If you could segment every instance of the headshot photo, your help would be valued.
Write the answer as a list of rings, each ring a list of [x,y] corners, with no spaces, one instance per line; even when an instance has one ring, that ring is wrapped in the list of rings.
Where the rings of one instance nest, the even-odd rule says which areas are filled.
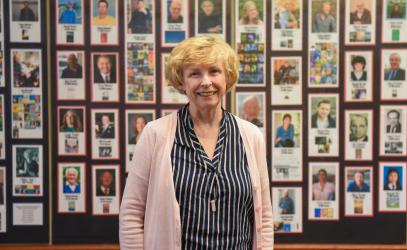
[[[81,24],[82,22],[82,8],[81,4],[82,4],[81,0],[58,0],[58,16],[59,14],[58,22],[61,24]]]
[[[250,122],[260,128],[264,127],[264,96],[260,94],[256,94],[250,95],[252,94],[245,95],[247,94],[242,94],[237,97],[238,101],[238,116]]]
[[[295,142],[294,138],[295,130],[294,126],[292,123],[292,116],[287,113],[283,115],[283,116],[281,125],[277,127],[274,142],[275,147],[281,148],[279,147],[288,148],[293,147],[295,146]]]
[[[152,0],[128,0],[128,26],[127,24],[129,34],[152,34],[152,4],[153,4]]]
[[[92,0],[93,2],[93,14],[92,23],[93,25],[102,26],[112,26],[116,25],[116,5],[117,1],[113,0]]]
[[[39,148],[29,147],[17,147],[16,150],[16,176],[19,177],[39,177]]]
[[[95,132],[96,138],[101,139],[114,139],[115,137],[115,114],[113,113],[96,113],[95,116]]]
[[[316,0],[312,2],[312,18],[313,16],[312,25],[312,33],[333,33],[337,32],[336,19],[337,6],[336,0]]]
[[[352,68],[351,75],[351,80],[354,81],[367,81],[367,72],[365,68],[366,66],[366,61],[365,57],[357,55],[352,55],[351,58],[351,64]]]
[[[346,169],[347,186],[346,190],[348,191],[346,192],[370,192],[370,182],[371,172],[370,170],[360,169]]]
[[[223,9],[222,0],[199,0],[198,21],[198,33],[222,33],[223,31],[222,17]]]
[[[314,97],[313,99],[312,97],[312,107],[313,113],[311,117],[311,127],[321,129],[336,128],[336,98],[331,97],[323,98],[318,97]]]
[[[59,108],[60,126],[60,132],[82,132],[84,131],[83,126],[84,116],[83,115],[84,110],[82,109],[67,109],[61,108],[60,110]]]
[[[368,140],[368,125],[369,127],[368,120],[368,114],[350,114],[350,128],[349,126],[350,131],[349,140],[352,142],[367,142]]]
[[[38,0],[13,0],[11,1],[12,7],[12,21],[17,22],[35,22],[39,20],[38,18],[39,6]]]
[[[372,2],[368,0],[350,0],[351,7],[350,20],[350,24],[359,25],[368,24],[372,24],[371,10],[370,12]]]
[[[83,78],[83,66],[82,68],[84,58],[83,57],[83,53],[69,53],[71,54],[66,54],[60,55],[58,63],[59,63],[58,67],[59,67],[61,73],[60,74],[60,78],[63,79],[79,79]]]
[[[117,78],[116,71],[117,73],[116,64],[116,59],[117,61],[116,55],[99,54],[99,55],[95,54],[94,56],[93,54],[93,82],[96,83],[117,83]]]
[[[405,79],[405,69],[401,68],[400,65],[402,60],[400,54],[396,52],[392,53],[391,53],[388,59],[389,61],[389,67],[385,67],[384,78],[384,80],[391,80],[391,81],[395,80],[404,81]]]
[[[262,25],[263,23],[262,17],[263,15],[263,0],[240,0],[239,3],[239,24],[242,25]]]
[[[384,190],[387,191],[392,191],[390,190],[397,191],[401,191],[403,188],[403,171],[402,167],[396,166],[385,166],[383,169],[384,186]]]
[[[274,80],[273,84],[277,85],[292,84],[299,84],[300,73],[299,65],[299,61],[294,59],[281,59],[277,60],[273,60],[273,74]]]
[[[386,117],[387,117],[386,124],[386,133],[401,133],[402,131],[402,126],[400,120],[401,110],[397,110],[393,109],[393,110],[388,111]]]
[[[387,3],[386,9],[387,19],[404,19],[406,16],[406,9],[407,1],[405,0],[388,0]]]
[[[115,196],[116,194],[116,189],[115,191],[116,185],[116,170],[114,169],[96,169],[96,196]]]
[[[290,215],[295,214],[295,204],[294,202],[295,198],[295,194],[294,190],[285,189],[283,193],[283,196],[279,198],[279,201],[278,206],[280,210],[280,214],[285,215]]]
[[[147,124],[149,122],[153,120],[153,114],[151,113],[138,113],[140,114],[134,113],[128,113],[128,143],[133,145],[137,143],[141,135],[144,128]]]
[[[326,169],[322,168],[317,171],[317,173],[313,173],[312,178],[312,200],[315,201],[332,201],[336,200],[335,179],[335,174],[333,173],[328,173]]]
[[[183,6],[183,4],[182,0],[167,0],[168,2],[168,9],[167,22],[170,23],[183,23],[184,19],[182,15],[183,9],[184,8],[186,8],[186,6]]]
[[[14,87],[22,87],[20,88],[29,87],[40,87],[40,55],[38,51],[13,51],[13,81]]]
[[[274,18],[274,28],[277,29],[296,29],[300,28],[300,1],[296,0],[284,0],[280,1],[274,0],[275,8],[274,12],[275,14],[273,18]]]
[[[68,167],[63,167],[63,193],[66,194],[77,194],[81,192],[80,177],[80,167],[76,167],[70,166]]]

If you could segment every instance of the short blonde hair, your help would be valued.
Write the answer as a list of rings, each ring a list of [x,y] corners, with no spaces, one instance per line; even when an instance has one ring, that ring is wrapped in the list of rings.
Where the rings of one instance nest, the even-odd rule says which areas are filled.
[[[226,89],[228,90],[234,86],[239,76],[239,60],[236,52],[224,40],[217,36],[211,35],[205,35],[203,36],[196,36],[185,40],[175,47],[172,51],[168,59],[165,71],[165,76],[168,81],[170,86],[172,86],[182,93],[181,87],[184,83],[183,72],[186,66],[195,64],[212,65],[220,63],[223,65],[223,69],[226,77]]]

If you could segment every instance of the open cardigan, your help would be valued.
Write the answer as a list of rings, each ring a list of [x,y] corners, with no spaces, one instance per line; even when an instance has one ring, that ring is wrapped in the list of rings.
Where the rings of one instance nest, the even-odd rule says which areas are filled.
[[[121,250],[130,249],[156,249],[177,250],[181,249],[181,229],[179,205],[176,199],[174,187],[171,160],[171,151],[174,143],[177,124],[177,113],[169,115],[148,123],[144,129],[139,141],[136,145],[126,184],[120,209],[120,246]],[[273,231],[272,211],[266,157],[266,149],[262,133],[256,126],[235,116],[242,137],[247,158],[253,193],[254,211],[253,249],[273,249],[274,236]]]

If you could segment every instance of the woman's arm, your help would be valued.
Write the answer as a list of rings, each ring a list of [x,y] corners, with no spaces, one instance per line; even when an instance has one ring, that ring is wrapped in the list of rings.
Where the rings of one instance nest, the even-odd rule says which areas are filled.
[[[258,157],[257,161],[259,165],[258,168],[260,177],[260,181],[262,202],[262,232],[261,234],[262,238],[261,240],[263,249],[273,249],[274,239],[274,234],[272,213],[272,209],[270,197],[270,191],[267,164],[266,148],[265,144],[264,139],[260,132],[258,137],[259,137],[258,141],[259,145]]]
[[[147,123],[147,125],[142,132],[140,139],[135,148],[133,159],[131,163],[120,209],[119,223],[120,227],[119,231],[120,241],[120,249],[143,249],[144,245],[144,219],[150,172],[152,154],[154,146],[155,137],[153,132]]]

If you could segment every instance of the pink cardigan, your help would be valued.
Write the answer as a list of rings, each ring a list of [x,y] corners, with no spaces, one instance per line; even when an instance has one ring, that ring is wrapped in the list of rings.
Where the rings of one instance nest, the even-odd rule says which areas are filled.
[[[177,124],[177,114],[175,113],[147,124],[135,149],[134,156],[127,180],[120,209],[120,246],[121,250],[130,249],[156,249],[175,250],[181,249],[181,230],[179,205],[176,200],[170,156],[175,137],[175,132]],[[266,151],[263,136],[257,127],[248,122],[236,117],[237,122],[245,147],[252,184],[255,215],[253,249],[273,249],[273,243],[274,239],[272,213],[266,157]]]

